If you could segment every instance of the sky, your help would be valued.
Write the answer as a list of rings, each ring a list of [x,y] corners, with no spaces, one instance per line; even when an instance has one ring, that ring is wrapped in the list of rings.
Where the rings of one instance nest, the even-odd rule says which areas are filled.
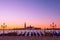
[[[39,27],[43,28],[47,28],[51,27],[49,26],[53,21],[57,26],[58,27],[60,28],[60,0],[0,0],[0,25],[3,25],[1,24],[5,22],[7,26],[7,28],[19,28],[20,26],[20,28],[24,27],[24,22],[26,22],[27,26],[31,25],[37,27],[41,28]],[[0,26],[0,28],[1,28],[1,27]]]

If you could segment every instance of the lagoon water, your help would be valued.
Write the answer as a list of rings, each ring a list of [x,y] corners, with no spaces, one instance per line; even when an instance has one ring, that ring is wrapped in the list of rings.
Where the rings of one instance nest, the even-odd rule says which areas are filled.
[[[54,31],[58,33],[60,32],[60,30],[4,30],[4,32],[5,34],[13,32],[17,32],[15,33],[20,34],[22,31],[22,33],[27,32],[33,32],[37,33],[38,31],[38,33],[42,32],[44,35],[44,32],[54,32]],[[0,34],[4,33],[3,32],[3,30],[0,30]]]

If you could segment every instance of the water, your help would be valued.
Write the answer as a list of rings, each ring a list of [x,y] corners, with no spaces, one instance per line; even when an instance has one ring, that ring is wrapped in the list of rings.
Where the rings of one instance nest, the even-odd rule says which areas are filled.
[[[36,33],[39,32],[37,33],[42,32],[44,35],[44,32],[53,32],[54,31],[58,33],[59,31],[60,33],[60,30],[4,30],[5,35],[6,33],[17,32],[15,33],[20,34],[22,31],[22,33],[27,32],[31,32],[29,33],[34,32]],[[4,33],[3,32],[3,30],[0,30],[0,34]]]

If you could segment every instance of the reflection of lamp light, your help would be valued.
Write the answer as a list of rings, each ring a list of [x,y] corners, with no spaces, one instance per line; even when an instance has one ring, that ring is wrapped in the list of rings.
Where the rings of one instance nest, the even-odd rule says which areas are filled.
[[[4,28],[8,26],[7,25],[6,26],[4,22],[1,26],[3,29],[3,36],[4,34]]]

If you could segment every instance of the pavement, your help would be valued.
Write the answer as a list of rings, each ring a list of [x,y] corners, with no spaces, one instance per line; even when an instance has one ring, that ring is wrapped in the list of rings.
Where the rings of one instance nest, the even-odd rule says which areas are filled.
[[[60,40],[60,36],[56,36],[52,37],[51,35],[51,37],[47,36],[38,36],[40,37],[36,36],[0,36],[0,40]]]

